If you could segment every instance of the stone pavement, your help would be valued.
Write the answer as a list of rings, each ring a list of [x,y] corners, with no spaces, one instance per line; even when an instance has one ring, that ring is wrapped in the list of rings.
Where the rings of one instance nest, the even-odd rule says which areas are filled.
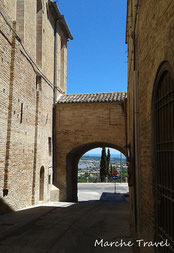
[[[106,183],[102,182],[104,183],[78,183],[78,200],[81,201],[95,200],[100,200],[100,198],[103,192],[112,193],[114,193],[115,191],[115,183]],[[118,183],[117,181],[116,186],[116,192],[118,193],[126,193],[129,191],[128,187],[128,183]]]
[[[101,252],[108,253],[131,253],[135,252],[133,247],[104,247],[112,242],[116,242],[118,243],[131,241],[129,222],[129,204],[122,194],[103,193],[100,201],[89,201],[79,202],[73,205],[63,205],[66,207],[46,206],[42,206],[28,209],[0,216],[0,253],[81,253],[97,253]]]

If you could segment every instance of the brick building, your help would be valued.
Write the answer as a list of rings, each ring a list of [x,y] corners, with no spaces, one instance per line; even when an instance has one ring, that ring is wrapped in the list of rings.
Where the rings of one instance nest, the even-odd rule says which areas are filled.
[[[114,148],[126,155],[125,145],[126,147],[126,127],[125,129],[126,121],[126,98],[127,94],[124,92],[117,92],[113,93],[103,93],[81,94],[64,95],[60,96],[56,105],[56,119],[55,124],[56,132],[55,136],[56,144],[56,149],[54,181],[55,185],[59,188],[60,201],[78,201],[77,192],[77,184],[78,166],[79,160],[84,153],[94,148],[101,147],[109,147]]]
[[[128,114],[127,118],[128,142],[128,152],[129,168],[131,173],[134,177],[134,181],[131,193],[131,207],[134,218],[133,222],[135,226],[138,238],[143,238],[147,241],[153,240],[158,241],[167,239],[171,246],[157,249],[157,252],[174,252],[174,229],[173,231],[174,197],[173,193],[174,187],[174,152],[174,138],[173,134],[174,122],[174,32],[174,1],[168,0],[149,0],[145,1],[139,0],[127,0],[127,17],[126,40],[128,47]],[[147,248],[142,248],[140,252],[147,252]],[[154,252],[154,248],[148,248],[148,252]]]
[[[0,5],[0,129],[0,198],[14,209],[22,208],[43,201],[48,201],[50,198],[50,194],[54,193],[55,189],[52,184],[52,138],[53,106],[59,94],[66,93],[67,39],[73,39],[64,17],[60,12],[56,4],[50,0],[1,0]]]

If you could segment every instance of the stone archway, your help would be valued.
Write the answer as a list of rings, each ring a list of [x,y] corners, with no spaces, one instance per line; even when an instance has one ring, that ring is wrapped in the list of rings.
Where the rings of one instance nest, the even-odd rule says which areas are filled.
[[[79,146],[70,151],[67,155],[66,162],[66,172],[67,178],[66,176],[67,184],[66,194],[67,196],[67,201],[73,201],[73,202],[78,200],[77,193],[77,188],[78,168],[78,164],[81,157],[88,151],[95,148],[102,147],[108,147],[113,148],[120,151],[121,152],[126,156],[125,150],[124,149],[113,144],[107,143],[96,142],[92,143],[88,143],[81,146]]]
[[[117,93],[107,93],[68,95],[61,96],[58,101],[55,108],[56,113],[55,136],[55,155],[54,178],[54,185],[59,188],[60,197],[60,201],[71,201],[77,200],[77,165],[80,158],[87,151],[96,147],[108,146],[119,150],[126,155],[126,93],[115,92]]]
[[[40,170],[40,180],[39,184],[40,182],[39,187],[39,201],[43,201],[44,199],[44,173],[45,175],[44,171],[44,167],[42,166]]]

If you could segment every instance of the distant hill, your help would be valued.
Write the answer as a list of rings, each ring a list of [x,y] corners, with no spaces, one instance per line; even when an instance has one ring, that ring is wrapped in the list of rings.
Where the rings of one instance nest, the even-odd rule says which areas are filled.
[[[100,156],[95,156],[91,155],[93,156],[89,155],[91,156],[82,156],[80,160],[100,160]]]
[[[91,160],[100,161],[100,157],[101,159],[100,155],[96,154],[97,155],[89,155],[91,156],[87,155],[82,156],[80,160]],[[113,161],[120,161],[120,156],[114,155],[115,156],[112,155],[110,160]],[[123,159],[121,160],[126,161],[126,158],[124,157],[121,158]]]
[[[91,154],[89,155],[85,155],[82,157],[101,157],[101,154]],[[120,154],[111,154],[111,157],[114,158],[120,158]],[[124,155],[122,155],[122,159],[126,159]]]

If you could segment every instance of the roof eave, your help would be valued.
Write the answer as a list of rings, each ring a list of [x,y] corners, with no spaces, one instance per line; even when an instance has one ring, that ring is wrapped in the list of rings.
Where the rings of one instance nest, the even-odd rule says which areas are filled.
[[[66,39],[70,39],[73,40],[73,37],[68,26],[64,16],[62,15],[61,14],[56,3],[57,2],[52,1],[54,0],[49,0],[49,2],[53,7],[56,14],[57,21],[59,22],[66,36]]]
[[[81,94],[77,94],[61,95],[58,100],[57,103],[60,104],[69,104],[94,103],[114,103],[123,104],[127,96],[127,93],[125,92],[114,92],[112,93],[95,93]],[[103,97],[104,96],[108,94],[114,94],[114,93],[118,95],[115,99],[112,95],[112,97]],[[96,95],[102,95],[102,97],[95,97],[93,96]],[[91,96],[92,94],[92,98],[91,100]],[[84,96],[85,94],[85,98]],[[86,96],[87,95],[89,96]]]
[[[70,31],[66,21],[64,15],[61,15],[61,19],[59,21],[64,27],[69,39],[73,40],[73,37]]]

